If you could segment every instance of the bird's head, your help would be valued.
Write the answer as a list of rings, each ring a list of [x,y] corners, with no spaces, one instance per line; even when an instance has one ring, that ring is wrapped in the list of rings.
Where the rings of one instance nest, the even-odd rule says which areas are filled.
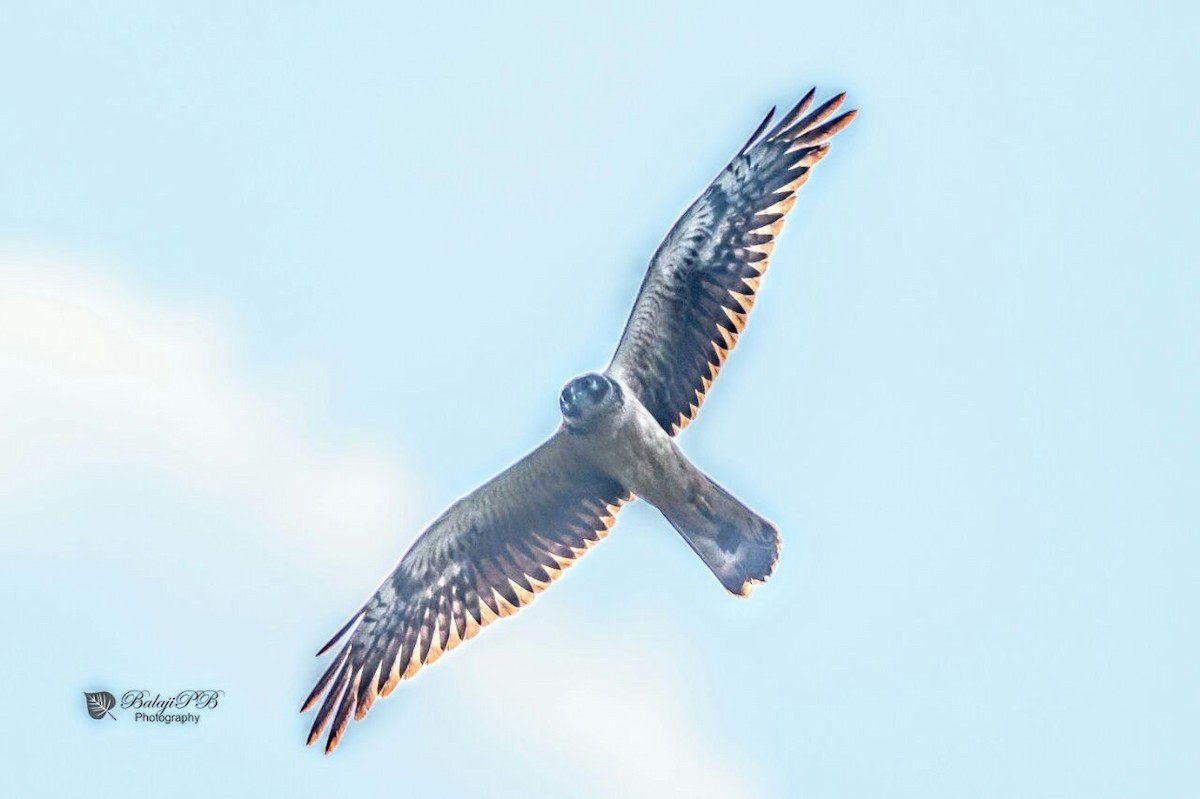
[[[602,414],[612,409],[619,400],[619,394],[615,383],[607,377],[598,373],[588,373],[575,378],[568,382],[561,392],[559,404],[566,425],[573,429],[582,429],[587,427]]]

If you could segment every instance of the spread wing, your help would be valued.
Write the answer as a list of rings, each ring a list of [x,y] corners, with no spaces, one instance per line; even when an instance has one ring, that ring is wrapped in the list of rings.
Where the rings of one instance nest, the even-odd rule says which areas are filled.
[[[764,135],[774,109],[723,171],[673,226],[653,257],[608,371],[630,388],[669,434],[674,435],[694,418],[710,386],[744,326],[782,224],[811,168],[827,153],[829,139],[853,120],[854,110],[831,119],[845,96],[840,94],[806,115],[814,94],[812,90],[779,124]]]
[[[347,639],[302,706],[303,713],[325,696],[310,731],[308,745],[318,738],[332,716],[333,722],[325,748],[327,754],[338,744],[352,713],[360,720],[378,695],[388,695],[395,686],[499,617],[508,616],[526,604],[607,533],[621,504],[633,497],[622,486],[587,467],[574,455],[571,437],[561,430],[517,463],[452,506],[421,535],[375,593],[319,653],[325,653],[349,632]]]

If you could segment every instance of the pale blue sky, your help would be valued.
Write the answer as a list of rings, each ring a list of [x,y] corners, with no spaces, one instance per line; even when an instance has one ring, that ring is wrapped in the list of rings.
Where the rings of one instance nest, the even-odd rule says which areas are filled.
[[[1200,17],[1191,4],[649,4],[407,11],[341,4],[9,4],[0,31],[0,576],[5,783],[19,795],[209,795],[213,786],[286,795],[714,795],[845,797],[1185,797],[1200,794],[1200,539],[1200,370],[1198,238]],[[861,114],[800,194],[747,334],[682,445],[701,467],[780,526],[785,543],[779,572],[747,602],[730,599],[651,507],[629,507],[608,540],[533,608],[497,626],[376,706],[330,759],[302,746],[308,720],[294,712],[321,667],[311,656],[433,515],[539,441],[557,422],[556,392],[569,377],[605,363],[656,242],[773,104],[789,105],[813,83],[826,95],[844,89]],[[89,720],[82,690],[223,688],[228,700],[194,729]]]

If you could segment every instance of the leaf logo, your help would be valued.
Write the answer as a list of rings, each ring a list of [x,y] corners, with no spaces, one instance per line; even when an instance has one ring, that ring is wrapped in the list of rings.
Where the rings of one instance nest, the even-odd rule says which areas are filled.
[[[116,718],[110,711],[115,704],[115,697],[109,692],[101,691],[99,692],[85,692],[86,705],[88,713],[93,719],[100,720],[106,715],[116,721]]]

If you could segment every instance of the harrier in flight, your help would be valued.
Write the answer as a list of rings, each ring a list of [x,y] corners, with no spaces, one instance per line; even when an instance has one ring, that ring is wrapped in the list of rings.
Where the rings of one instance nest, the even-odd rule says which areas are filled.
[[[445,510],[418,538],[374,594],[317,654],[321,655],[350,634],[303,704],[302,713],[321,701],[307,741],[313,743],[332,720],[325,753],[336,747],[351,717],[362,719],[376,699],[486,626],[524,606],[607,533],[620,506],[638,495],[656,507],[732,594],[743,596],[774,571],[781,541],[773,524],[752,511],[689,462],[673,437],[693,419],[744,326],[784,220],[811,169],[827,154],[830,138],[852,121],[854,110],[834,116],[845,97],[841,93],[810,112],[812,90],[770,131],[773,109],[735,156],[672,228],[654,254],[611,362],[604,371],[571,379],[558,397],[563,420],[551,437],[519,461]]]

